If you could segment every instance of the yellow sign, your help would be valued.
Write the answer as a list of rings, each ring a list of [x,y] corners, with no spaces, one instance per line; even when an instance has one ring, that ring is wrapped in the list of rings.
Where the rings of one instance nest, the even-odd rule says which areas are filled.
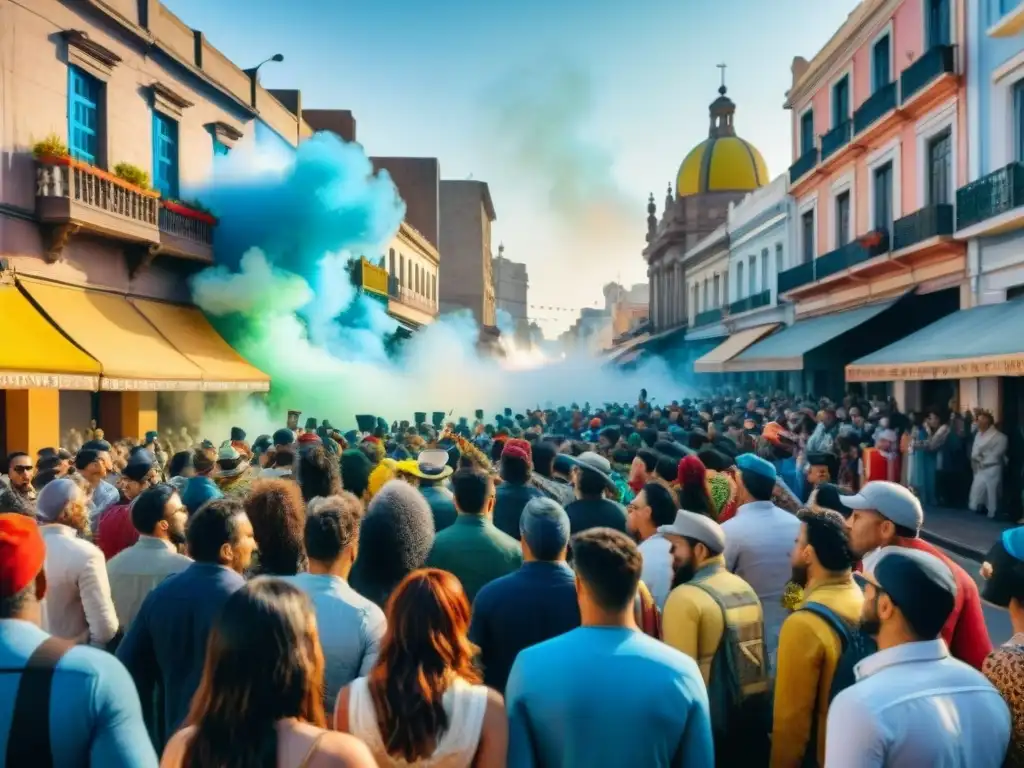
[[[386,269],[374,265],[366,259],[362,257],[360,266],[362,278],[361,282],[363,289],[380,295],[386,297],[388,294],[388,273]]]
[[[850,382],[896,381],[994,377],[1007,376],[1015,377],[1024,375],[1024,355],[1001,355],[945,361],[879,365],[851,365],[846,367],[846,380]]]

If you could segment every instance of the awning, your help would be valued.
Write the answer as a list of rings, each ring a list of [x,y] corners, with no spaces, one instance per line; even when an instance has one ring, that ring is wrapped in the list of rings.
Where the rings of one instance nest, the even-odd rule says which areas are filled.
[[[1007,302],[981,306],[953,313],[898,341],[845,367],[847,381],[897,381],[931,379],[950,379],[1005,376],[1024,376],[1024,298]]]
[[[730,336],[723,343],[694,362],[694,371],[698,373],[721,373],[726,372],[726,364],[753,344],[766,336],[778,327],[779,323],[772,323],[739,331]]]
[[[243,358],[219,335],[199,309],[144,299],[129,300],[163,336],[175,348],[202,372],[203,389],[209,391],[268,391],[270,384],[270,377],[254,367]]]
[[[734,372],[781,371],[798,371],[804,369],[804,356],[827,343],[867,322],[895,304],[898,298],[887,301],[836,313],[798,321],[782,330],[759,341],[738,355],[727,364],[727,371]]]
[[[615,362],[626,362],[623,358],[632,350],[643,344],[651,338],[649,334],[645,333],[644,334],[631,338],[619,345],[607,350],[609,358]]]
[[[37,310],[12,281],[0,282],[0,313],[8,334],[0,349],[0,389],[21,389],[38,388],[94,391],[99,388],[100,364],[72,343]]]
[[[100,389],[115,391],[178,391],[199,390],[203,388],[202,371],[173,347],[147,319],[123,296],[29,279],[19,278],[21,285],[52,321],[80,347],[99,362],[101,369]]]

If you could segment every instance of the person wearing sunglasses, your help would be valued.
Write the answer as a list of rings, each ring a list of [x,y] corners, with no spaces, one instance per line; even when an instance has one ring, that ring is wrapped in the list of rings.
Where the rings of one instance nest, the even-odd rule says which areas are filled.
[[[8,456],[7,463],[9,484],[12,490],[20,496],[29,501],[36,501],[36,492],[32,484],[35,469],[33,460],[28,454],[21,452],[14,452]]]

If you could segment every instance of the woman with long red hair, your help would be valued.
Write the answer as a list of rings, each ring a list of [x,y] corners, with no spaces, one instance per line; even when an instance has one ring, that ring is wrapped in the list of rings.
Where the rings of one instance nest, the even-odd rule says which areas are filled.
[[[203,674],[184,727],[171,738],[161,759],[161,768],[372,768],[376,765],[366,746],[351,736],[328,731],[322,696],[324,665],[312,604],[301,591],[281,580],[258,577],[229,597],[209,637]]]
[[[388,627],[376,663],[367,677],[359,678],[339,692],[335,713],[335,729],[357,736],[368,745],[381,768],[416,766],[420,768],[504,768],[508,738],[506,715],[502,695],[480,684],[482,679],[473,664],[476,649],[467,639],[471,608],[458,578],[438,569],[419,569],[407,575],[392,594],[387,606]]]

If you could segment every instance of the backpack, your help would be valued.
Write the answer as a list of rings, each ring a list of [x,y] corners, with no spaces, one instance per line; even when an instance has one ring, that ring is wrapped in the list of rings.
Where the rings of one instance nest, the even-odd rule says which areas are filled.
[[[708,686],[715,746],[715,765],[720,766],[763,766],[768,764],[771,750],[770,740],[772,713],[772,699],[764,643],[763,620],[760,625],[761,656],[752,652],[747,636],[728,621],[729,609],[717,592],[699,581],[690,581],[691,585],[700,589],[712,598],[722,612],[723,634],[712,663],[712,676]]]
[[[839,638],[841,646],[840,656],[837,662],[829,693],[829,703],[843,690],[856,682],[854,668],[860,661],[878,650],[876,641],[857,626],[851,625],[822,603],[808,602],[800,610],[811,612],[825,620]]]

